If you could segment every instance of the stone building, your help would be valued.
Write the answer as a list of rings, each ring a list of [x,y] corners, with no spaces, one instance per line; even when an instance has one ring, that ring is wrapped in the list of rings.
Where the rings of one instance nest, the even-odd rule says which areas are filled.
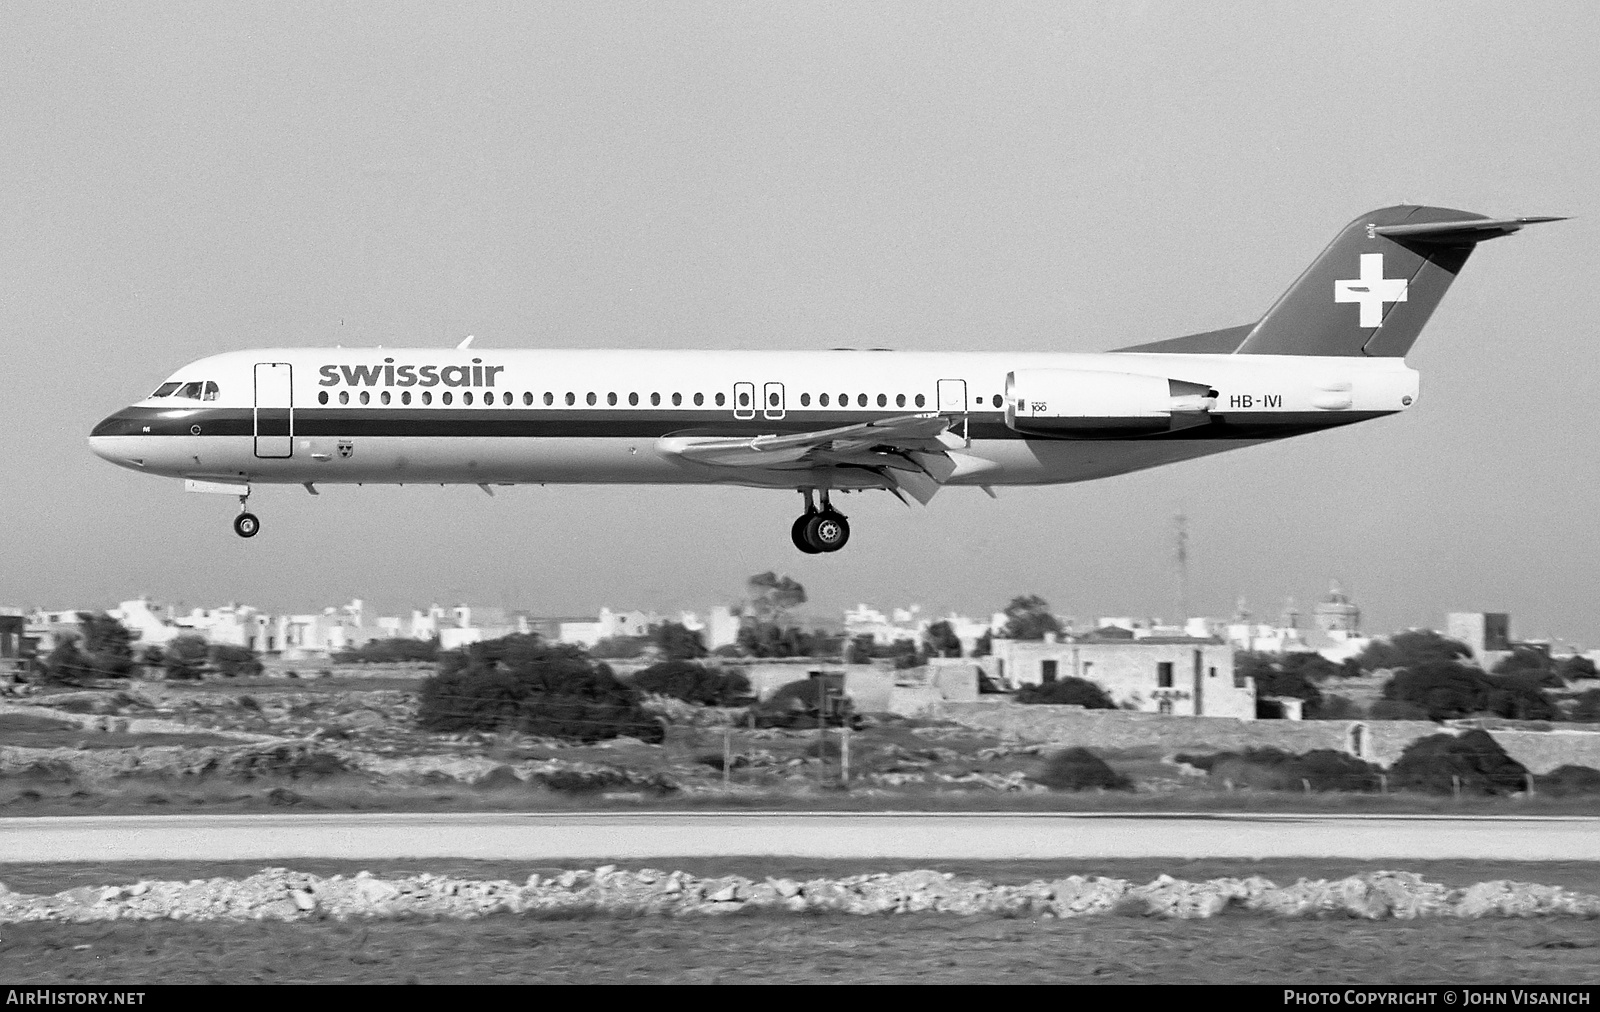
[[[1099,631],[1079,637],[1037,641],[996,639],[984,667],[990,678],[1012,687],[1050,682],[1070,677],[1096,683],[1123,709],[1186,716],[1221,716],[1254,721],[1257,712],[1254,680],[1234,675],[1234,647],[1219,639],[1182,636],[1114,637],[1111,633]]]

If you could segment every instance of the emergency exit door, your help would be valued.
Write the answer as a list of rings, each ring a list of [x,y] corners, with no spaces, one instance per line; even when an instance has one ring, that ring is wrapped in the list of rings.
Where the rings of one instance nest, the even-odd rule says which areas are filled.
[[[289,458],[292,454],[293,432],[292,369],[289,363],[257,363],[254,368],[254,453],[257,458]]]

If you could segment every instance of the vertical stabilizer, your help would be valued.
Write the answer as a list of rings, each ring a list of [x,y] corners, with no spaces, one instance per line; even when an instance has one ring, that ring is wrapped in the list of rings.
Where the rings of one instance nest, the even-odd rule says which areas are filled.
[[[1327,356],[1404,357],[1478,242],[1515,232],[1526,225],[1558,218],[1491,219],[1481,215],[1440,207],[1402,205],[1373,211],[1351,222],[1263,317],[1237,347],[1237,354]]]

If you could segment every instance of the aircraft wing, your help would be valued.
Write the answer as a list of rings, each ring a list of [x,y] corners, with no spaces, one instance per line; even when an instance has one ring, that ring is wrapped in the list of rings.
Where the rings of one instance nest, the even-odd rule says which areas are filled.
[[[951,420],[934,412],[895,417],[830,429],[780,435],[774,434],[751,437],[669,436],[657,441],[657,450],[664,455],[707,466],[805,472],[843,467],[877,473],[886,488],[903,498],[905,492],[925,505],[950,476],[987,470],[994,465],[959,451],[967,442],[950,430]],[[797,475],[797,484],[805,481]]]

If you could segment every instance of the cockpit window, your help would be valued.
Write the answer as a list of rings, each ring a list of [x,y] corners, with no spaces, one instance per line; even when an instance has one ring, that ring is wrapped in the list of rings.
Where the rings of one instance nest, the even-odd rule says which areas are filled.
[[[203,384],[199,381],[192,381],[183,384],[176,392],[173,396],[180,398],[193,399],[197,400],[201,399],[202,394]]]
[[[177,382],[167,382],[160,385],[151,395],[152,398],[161,398],[169,396],[182,385]]]
[[[202,399],[206,401],[212,401],[216,400],[219,394],[219,388],[217,383],[213,381],[206,381],[204,385],[204,390]]]

